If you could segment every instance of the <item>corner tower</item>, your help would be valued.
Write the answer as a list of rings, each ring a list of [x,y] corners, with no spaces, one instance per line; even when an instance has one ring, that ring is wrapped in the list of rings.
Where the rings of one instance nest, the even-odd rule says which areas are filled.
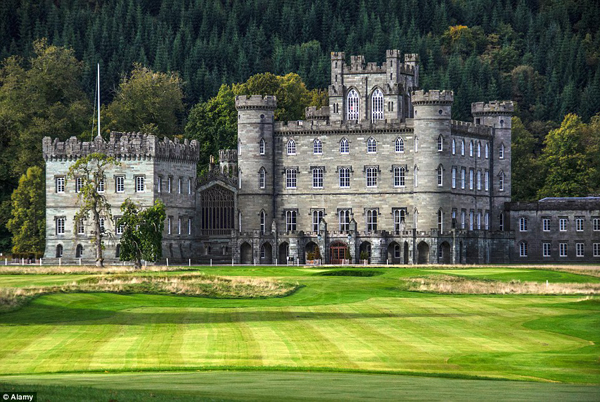
[[[450,181],[451,163],[448,148],[450,143],[451,121],[451,109],[453,101],[453,91],[446,91],[432,90],[428,92],[417,90],[412,93],[412,102],[414,110],[414,134],[412,151],[414,155],[413,177],[414,197],[414,204],[418,209],[417,229],[427,231],[438,228],[438,212],[443,209],[442,218],[445,223],[445,228],[449,228],[450,216],[450,210],[443,211],[444,205],[451,206],[451,200],[443,197],[449,197],[447,190]],[[438,144],[441,140],[441,150]],[[441,168],[441,183],[439,176]]]
[[[344,118],[344,81],[343,79],[345,71],[345,52],[331,52],[331,83],[329,87],[329,100],[330,120],[336,122],[342,121]]]
[[[511,202],[511,145],[512,127],[511,120],[514,109],[513,101],[492,101],[488,103],[481,102],[473,103],[471,107],[473,117],[475,123],[493,127],[493,137],[491,145],[491,184],[492,209],[491,230],[508,230],[508,220],[504,213],[504,202]]]
[[[263,228],[268,232],[274,217],[274,200],[273,196],[274,186],[274,113],[277,103],[275,96],[252,95],[252,96],[236,96],[236,108],[238,112],[238,189],[239,230],[244,231],[256,228]]]

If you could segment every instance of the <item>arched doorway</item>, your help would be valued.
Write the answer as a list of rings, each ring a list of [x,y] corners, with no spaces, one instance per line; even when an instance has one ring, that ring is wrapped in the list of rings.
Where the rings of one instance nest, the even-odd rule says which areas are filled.
[[[60,244],[56,246],[56,258],[61,258],[63,255],[63,246]]]
[[[83,252],[83,246],[80,244],[79,243],[76,247],[76,253],[75,257],[78,258],[82,258]]]
[[[425,242],[423,241],[418,244],[417,249],[418,253],[417,262],[419,264],[428,264],[429,262],[429,245]]]
[[[305,249],[305,262],[309,260],[317,260],[322,259],[322,258],[319,247],[318,246],[315,242],[311,241],[306,244]]]
[[[260,253],[260,259],[261,263],[266,264],[272,264],[272,247],[270,243],[266,242],[261,246]]]
[[[360,244],[359,259],[362,260],[368,260],[370,264],[371,260],[371,243],[369,242],[364,242]]]
[[[404,244],[404,263],[406,266],[409,262],[409,246],[408,242],[405,241]]]
[[[393,242],[389,244],[387,251],[387,260],[392,264],[400,264],[401,262],[401,248],[400,244],[396,242]]]
[[[285,264],[287,263],[289,255],[289,243],[285,242],[284,242],[279,245],[278,259],[278,263]]]
[[[440,244],[438,251],[438,262],[442,264],[450,264],[451,262],[451,255],[450,244],[445,241]]]
[[[350,259],[348,250],[348,246],[342,242],[334,242],[330,247],[330,259],[329,264],[343,264],[345,259]]]
[[[245,242],[241,245],[240,250],[240,263],[243,264],[251,264],[253,263],[252,258],[252,246],[246,242]]]

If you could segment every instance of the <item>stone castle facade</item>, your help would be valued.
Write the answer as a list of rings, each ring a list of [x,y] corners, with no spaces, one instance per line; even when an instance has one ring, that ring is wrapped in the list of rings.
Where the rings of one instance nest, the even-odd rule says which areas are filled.
[[[56,183],[78,156],[93,151],[106,152],[124,162],[107,180],[106,195],[118,206],[127,196],[147,206],[160,197],[166,204],[168,217],[163,240],[163,257],[179,262],[265,264],[305,263],[312,259],[321,259],[323,263],[356,263],[362,260],[380,264],[457,263],[502,263],[526,261],[537,246],[530,246],[523,256],[523,243],[536,242],[540,239],[515,232],[515,217],[528,215],[533,207],[511,204],[511,116],[515,108],[510,100],[472,104],[473,123],[451,120],[452,91],[420,91],[418,55],[406,54],[403,61],[398,51],[388,49],[385,64],[365,63],[363,56],[353,56],[347,65],[344,53],[332,53],[328,107],[307,109],[305,121],[274,122],[275,97],[242,96],[235,99],[238,113],[238,150],[220,150],[218,167],[212,160],[208,174],[197,179],[195,165],[198,159],[198,145],[195,141],[180,143],[139,134],[112,134],[108,143],[99,138],[88,144],[72,139],[64,143],[44,139],[44,154],[47,162],[48,218],[46,257],[57,257],[59,245],[63,258],[76,258],[79,241],[89,234],[57,233],[57,219],[71,220],[75,210],[72,183],[58,194]],[[600,228],[593,226],[600,216],[600,201],[592,199],[586,205],[585,218],[591,237],[585,241],[588,252],[578,261],[600,261],[593,251],[600,240]],[[118,232],[108,240],[106,259],[117,257]],[[120,194],[116,188],[119,175],[130,185]],[[137,192],[136,183],[143,175],[145,188]]]

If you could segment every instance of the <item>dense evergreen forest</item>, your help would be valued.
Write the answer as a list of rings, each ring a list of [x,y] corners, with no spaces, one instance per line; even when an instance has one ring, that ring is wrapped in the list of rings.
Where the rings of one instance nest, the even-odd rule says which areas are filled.
[[[29,165],[42,166],[38,143],[43,135],[56,135],[63,138],[89,131],[95,85],[96,63],[101,63],[103,116],[122,130],[133,129],[188,136],[201,140],[205,154],[235,142],[235,123],[230,114],[233,93],[258,88],[281,88],[292,81],[308,104],[319,104],[328,85],[330,51],[345,51],[347,56],[363,53],[367,61],[383,62],[386,49],[400,49],[402,53],[418,53],[421,61],[421,87],[454,90],[453,119],[470,120],[470,102],[511,98],[517,105],[513,138],[513,198],[521,201],[545,195],[583,195],[600,190],[600,121],[600,73],[600,2],[594,0],[4,0],[0,1],[0,61],[0,225],[4,227],[11,212],[10,195]],[[136,115],[137,121],[126,121],[121,110],[136,110],[136,99],[122,77],[142,81],[159,71],[169,95],[159,110],[176,115],[175,120],[139,122],[147,117],[142,113]],[[40,72],[51,71],[47,59],[67,67],[40,80]],[[31,119],[18,111],[37,107],[44,110]],[[562,162],[570,165],[551,180],[552,167]],[[0,251],[8,247],[6,232],[0,234]],[[272,76],[261,75],[241,86],[253,75],[272,71]],[[43,106],[42,98],[50,105],[62,103],[60,108]],[[15,115],[26,123],[14,126]],[[569,137],[575,141],[566,145],[562,139]],[[567,185],[576,176],[577,187]],[[302,82],[287,73],[297,73]],[[73,50],[64,54],[56,48]]]

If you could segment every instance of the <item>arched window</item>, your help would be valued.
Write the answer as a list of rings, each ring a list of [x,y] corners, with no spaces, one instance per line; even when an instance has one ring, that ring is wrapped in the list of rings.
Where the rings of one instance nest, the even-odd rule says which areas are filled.
[[[461,142],[461,156],[464,156],[465,154],[465,142],[464,138]]]
[[[264,168],[262,166],[259,171],[259,188],[264,189],[266,184],[266,172]]]
[[[504,159],[504,153],[505,149],[504,144],[501,144],[499,148],[499,159]]]
[[[456,153],[456,140],[454,139],[452,139],[452,155],[455,155]]]
[[[438,146],[438,151],[443,151],[443,137],[444,136],[440,135],[438,137],[438,143],[437,148]]]
[[[261,211],[260,214],[260,232],[261,234],[265,234],[266,232],[266,213],[263,211]]]
[[[290,155],[295,155],[296,153],[296,144],[294,140],[292,139],[290,139],[287,144],[287,154]]]
[[[367,141],[367,152],[370,153],[376,153],[377,151],[377,144],[376,140],[372,137],[370,137]]]
[[[349,152],[349,144],[347,139],[346,138],[342,138],[342,139],[340,142],[340,153],[344,154],[348,154]]]
[[[418,228],[418,217],[419,213],[417,209],[415,207],[413,214],[413,228],[416,229]]]
[[[485,158],[488,159],[489,157],[489,146],[487,142],[485,145]]]
[[[473,157],[473,151],[474,145],[472,140],[470,141],[469,150],[469,156],[472,157]]]
[[[419,140],[417,136],[415,136],[414,143],[414,152],[418,152],[419,142]]]
[[[56,258],[61,258],[63,255],[63,246],[60,244],[56,246]]]
[[[313,143],[313,153],[316,154],[322,154],[322,143],[319,139],[315,139]]]
[[[78,244],[76,248],[76,253],[75,257],[77,258],[81,258],[83,253],[83,246],[80,244]]]
[[[372,121],[383,120],[384,118],[384,101],[383,94],[380,89],[376,89],[373,93],[372,98]]]
[[[357,121],[359,118],[359,96],[356,90],[353,89],[348,92],[347,98],[347,120],[352,120]]]
[[[397,187],[404,187],[405,185],[405,168],[403,167],[395,167],[394,170],[394,186]]]
[[[521,217],[519,220],[519,231],[522,232],[526,232],[528,229],[528,219],[524,217]]]
[[[527,242],[521,242],[519,245],[519,253],[520,257],[527,257],[528,255],[528,247]]]
[[[504,191],[504,182],[505,176],[503,172],[500,172],[499,177],[499,189],[500,191]]]
[[[480,158],[481,158],[481,143],[479,140],[477,143],[477,157]]]
[[[260,155],[264,155],[265,153],[265,140],[263,139],[261,139],[259,143],[259,151]]]
[[[404,143],[403,139],[399,137],[399,138],[396,139],[395,146],[395,152],[399,153],[403,153],[404,151]]]
[[[438,186],[443,186],[443,167],[440,165],[437,170],[437,176]]]
[[[500,120],[500,127],[503,128],[504,126],[504,120]]]
[[[419,167],[415,166],[413,171],[414,177],[414,187],[418,187],[418,168]]]
[[[443,230],[443,219],[444,215],[442,210],[440,209],[437,214],[438,230],[440,232],[444,231]]]

